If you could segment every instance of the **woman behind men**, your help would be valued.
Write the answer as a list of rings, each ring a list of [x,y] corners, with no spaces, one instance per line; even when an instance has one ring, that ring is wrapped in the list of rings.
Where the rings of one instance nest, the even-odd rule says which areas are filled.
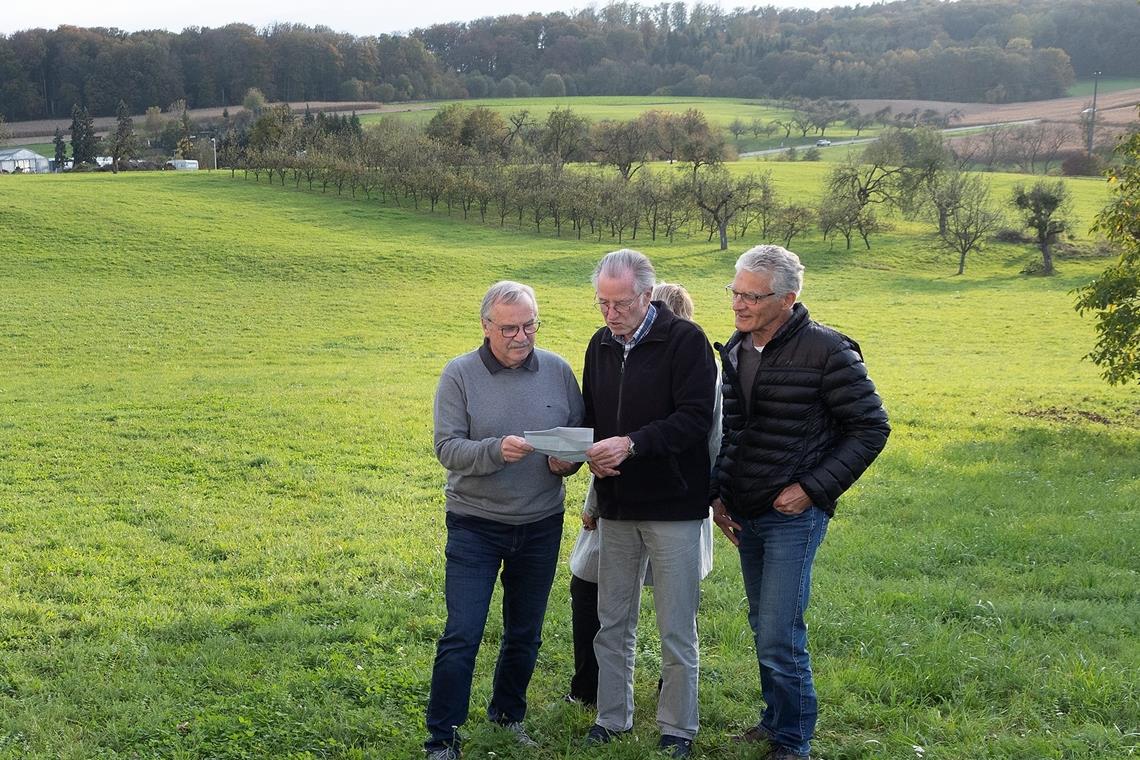
[[[599,543],[596,530],[597,504],[591,476],[582,514],[583,527],[570,556],[572,623],[575,669],[566,699],[571,702],[591,706],[595,705],[598,680],[598,665],[592,643],[600,627],[597,610],[599,563],[598,555]],[[652,300],[663,302],[677,316],[691,321],[694,309],[691,297],[682,285],[662,282],[657,284],[652,291]],[[707,576],[712,566],[712,533],[710,520],[704,520],[701,529],[701,579]],[[714,424],[709,437],[710,458],[714,461],[719,450],[721,437],[721,401],[718,390],[714,412]],[[648,566],[643,585],[652,585],[652,567]]]

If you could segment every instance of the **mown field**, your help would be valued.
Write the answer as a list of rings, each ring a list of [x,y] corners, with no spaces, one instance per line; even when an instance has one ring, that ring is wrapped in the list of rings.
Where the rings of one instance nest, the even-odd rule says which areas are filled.
[[[479,343],[478,303],[488,283],[507,276],[536,286],[543,322],[540,343],[580,366],[585,341],[599,324],[588,279],[593,263],[617,241],[563,239],[339,197],[205,173],[4,177],[0,183],[0,758],[407,758],[417,756],[434,644],[442,626],[443,472],[432,456],[429,406],[441,365]],[[1104,258],[1061,258],[1053,279],[1019,274],[1035,254],[1025,246],[993,245],[960,276],[924,226],[901,220],[869,250],[833,250],[816,235],[794,245],[809,268],[803,298],[816,317],[857,337],[891,414],[894,431],[884,456],[842,502],[820,555],[809,618],[822,715],[814,755],[839,759],[1123,758],[1136,755],[1140,733],[1140,518],[1140,388],[1107,388],[1082,356],[1092,345],[1092,326],[1072,311],[1072,291],[1105,266]],[[479,666],[467,758],[651,758],[656,737],[652,706],[658,653],[648,593],[640,634],[635,738],[593,751],[579,743],[593,716],[562,701],[572,664],[565,564],[554,590],[528,720],[543,749],[521,752],[481,717],[498,636],[493,612]],[[724,542],[703,588],[700,757],[747,758],[727,737],[755,721],[759,696],[737,563]],[[654,258],[661,278],[686,283],[697,302],[696,318],[717,341],[727,337],[732,321],[722,289],[748,239],[721,253],[699,234],[674,244],[634,242]],[[815,197],[819,165],[771,164],[781,193]],[[1102,182],[1072,183],[1085,222],[1106,197]],[[585,480],[571,478],[563,554],[569,552]]]
[[[1101,93],[1108,93],[1140,87],[1140,78],[1100,78],[1097,83],[1092,79],[1083,79],[1076,82],[1069,88],[1067,94],[1071,96],[1085,95],[1090,97],[1094,91],[1094,84],[1097,91]]]
[[[741,152],[788,146],[811,146],[819,136],[813,132],[804,137],[795,129],[787,139],[782,129],[775,134],[755,136],[749,130],[736,139],[728,131],[729,124],[738,118],[749,127],[755,118],[764,123],[790,116],[791,111],[769,100],[662,96],[590,96],[559,98],[520,98],[441,101],[426,105],[416,104],[406,111],[393,114],[364,114],[360,118],[364,124],[394,117],[420,124],[427,124],[440,108],[455,103],[469,107],[482,106],[501,113],[505,117],[524,110],[541,123],[554,109],[567,108],[593,122],[608,120],[623,121],[631,120],[650,110],[681,114],[691,109],[702,112],[710,124],[724,131],[727,141]],[[840,122],[827,127],[826,136],[834,140],[855,138],[855,131]],[[881,126],[861,131],[863,136],[872,136],[881,131]]]

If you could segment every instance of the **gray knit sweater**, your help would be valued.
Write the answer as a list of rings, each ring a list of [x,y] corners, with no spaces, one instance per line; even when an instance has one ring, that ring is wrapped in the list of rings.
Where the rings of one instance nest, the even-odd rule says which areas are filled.
[[[443,370],[434,403],[434,444],[437,457],[447,471],[446,510],[514,525],[534,522],[563,511],[564,493],[562,478],[550,472],[545,454],[532,453],[516,463],[506,464],[502,459],[501,442],[506,435],[523,435],[524,430],[541,430],[558,426],[579,426],[583,416],[583,401],[577,382],[568,363],[553,353],[536,348],[519,369],[504,368],[485,346],[451,360]]]

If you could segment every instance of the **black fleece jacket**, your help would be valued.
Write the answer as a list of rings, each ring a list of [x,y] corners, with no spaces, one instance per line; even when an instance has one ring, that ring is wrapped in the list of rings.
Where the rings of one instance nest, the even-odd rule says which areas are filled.
[[[723,437],[710,490],[711,498],[721,497],[729,511],[740,517],[752,517],[771,509],[775,497],[789,484],[799,482],[816,506],[833,515],[838,497],[858,479],[885,446],[890,430],[886,412],[865,367],[858,344],[839,332],[811,320],[805,306],[796,303],[791,317],[764,347],[752,389],[741,389],[737,366],[742,334],[736,331],[726,346],[715,345],[723,360]],[[749,414],[742,397],[745,392],[752,394]]]
[[[636,454],[619,465],[619,476],[594,479],[600,514],[605,519],[648,520],[691,520],[707,518],[710,469],[707,438],[712,424],[717,372],[710,344],[700,327],[673,314],[662,302],[653,301],[658,313],[649,333],[624,358],[624,348],[606,326],[596,332],[587,347],[582,381],[585,404],[585,425],[594,427],[594,441],[627,434],[635,444]]]

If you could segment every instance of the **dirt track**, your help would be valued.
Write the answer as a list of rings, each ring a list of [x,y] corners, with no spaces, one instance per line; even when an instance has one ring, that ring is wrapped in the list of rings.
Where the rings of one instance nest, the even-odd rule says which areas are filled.
[[[962,120],[954,122],[955,126],[972,126],[1038,119],[1049,121],[1079,123],[1081,111],[1091,105],[1091,97],[1079,96],[1049,100],[995,105],[976,103],[960,103],[918,100],[853,100],[849,101],[863,112],[873,112],[890,105],[894,113],[908,112],[915,108],[922,110],[929,108],[943,112],[958,109],[962,114]],[[1140,88],[1099,94],[1097,100],[1097,120],[1099,124],[1106,125],[1124,126],[1137,120],[1137,106],[1140,102]]]

